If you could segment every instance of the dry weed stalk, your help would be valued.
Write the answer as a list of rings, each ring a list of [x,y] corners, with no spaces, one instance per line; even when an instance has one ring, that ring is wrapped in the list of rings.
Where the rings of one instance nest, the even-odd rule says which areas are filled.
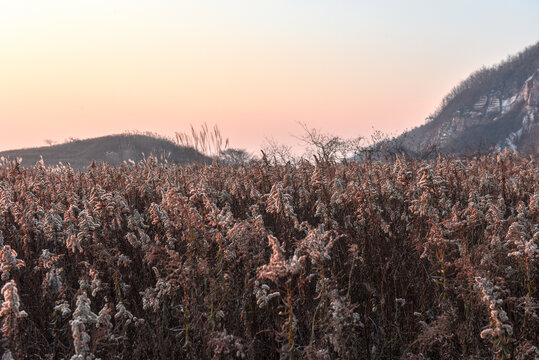
[[[1,344],[4,357],[81,358],[269,358],[344,359],[367,358],[425,358],[452,359],[456,353],[465,358],[507,357],[530,360],[537,353],[539,328],[538,303],[539,169],[534,159],[503,153],[496,156],[457,160],[440,157],[430,162],[396,158],[394,162],[335,163],[333,155],[321,155],[315,163],[262,160],[242,166],[212,165],[183,167],[160,163],[150,156],[139,163],[114,167],[96,163],[83,173],[66,166],[50,169],[39,163],[34,169],[23,169],[17,161],[0,163],[0,262],[5,300],[2,309],[4,340]]]

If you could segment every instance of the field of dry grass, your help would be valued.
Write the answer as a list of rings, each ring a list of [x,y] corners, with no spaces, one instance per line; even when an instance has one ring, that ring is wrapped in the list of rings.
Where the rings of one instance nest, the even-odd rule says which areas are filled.
[[[278,165],[260,161],[241,167],[219,165],[183,167],[160,164],[150,157],[134,166],[97,165],[84,172],[38,165],[27,170],[12,162],[0,165],[0,265],[3,301],[0,313],[3,359],[127,359],[338,359],[536,359],[539,355],[538,285],[539,281],[539,169],[535,160],[505,153],[476,159],[460,160],[373,162],[358,164],[306,163]]]

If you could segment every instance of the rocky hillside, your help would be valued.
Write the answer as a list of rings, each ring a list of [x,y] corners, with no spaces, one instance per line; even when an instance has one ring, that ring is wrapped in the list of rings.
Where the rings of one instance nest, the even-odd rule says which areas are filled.
[[[155,136],[135,134],[120,134],[82,140],[77,140],[58,145],[34,148],[23,149],[0,152],[0,157],[12,159],[22,158],[22,166],[31,167],[42,158],[46,165],[69,164],[75,169],[83,169],[89,166],[92,162],[107,162],[112,165],[118,165],[125,161],[131,160],[137,162],[151,154],[162,160],[184,164],[196,161],[206,161],[210,159],[191,148],[180,146],[169,140]]]
[[[442,102],[438,110],[428,119],[426,124],[410,131],[395,140],[398,144],[409,152],[421,155],[439,151],[446,153],[461,154],[472,154],[499,151],[508,148],[524,154],[537,153],[539,149],[539,42],[516,55],[492,68],[484,68],[474,73],[450,92]]]

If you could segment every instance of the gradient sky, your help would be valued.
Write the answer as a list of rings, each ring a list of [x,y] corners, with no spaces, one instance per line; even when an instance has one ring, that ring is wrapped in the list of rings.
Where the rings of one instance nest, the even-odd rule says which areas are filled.
[[[418,0],[401,1],[301,0],[234,0],[196,1],[88,0],[0,1],[0,150],[45,145],[45,138],[60,142],[70,137],[87,138],[131,130],[150,131],[173,137],[175,131],[187,131],[190,125],[217,124],[233,146],[256,152],[267,137],[292,146],[297,140],[289,134],[301,134],[300,122],[340,136],[370,136],[374,128],[393,135],[422,124],[451,88],[481,66],[494,64],[539,41],[539,1],[460,0],[446,1]]]

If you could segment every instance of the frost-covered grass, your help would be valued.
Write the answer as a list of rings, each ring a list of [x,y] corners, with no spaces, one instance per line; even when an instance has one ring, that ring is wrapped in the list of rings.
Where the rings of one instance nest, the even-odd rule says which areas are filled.
[[[538,350],[539,171],[536,161],[505,153],[495,156],[463,160],[372,162],[358,164],[306,163],[277,165],[260,160],[240,168],[216,164],[202,167],[179,167],[159,164],[151,158],[136,165],[113,167],[99,165],[79,173],[67,167],[24,169],[11,162],[0,165],[0,248],[2,340],[0,350],[5,358],[92,359],[164,359],[183,358],[204,359],[259,358],[332,359],[404,358],[419,359],[537,358]]]

